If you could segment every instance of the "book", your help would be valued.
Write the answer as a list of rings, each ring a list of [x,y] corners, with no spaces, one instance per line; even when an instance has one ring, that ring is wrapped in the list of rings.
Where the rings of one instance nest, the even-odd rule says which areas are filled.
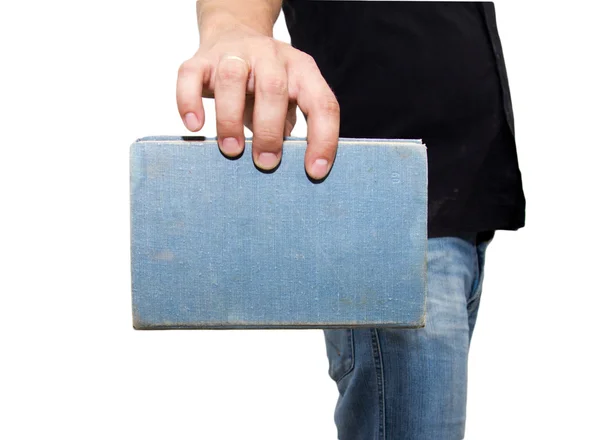
[[[247,139],[245,153],[233,160],[221,155],[215,138],[160,136],[137,139],[130,147],[131,256],[133,325],[135,329],[173,329],[423,327],[425,315],[427,227],[427,148],[418,140],[351,139],[340,137],[336,158],[329,175],[319,183],[310,179],[304,170],[305,138],[285,138],[280,166],[273,172],[264,172],[255,167],[251,155],[251,139]]]

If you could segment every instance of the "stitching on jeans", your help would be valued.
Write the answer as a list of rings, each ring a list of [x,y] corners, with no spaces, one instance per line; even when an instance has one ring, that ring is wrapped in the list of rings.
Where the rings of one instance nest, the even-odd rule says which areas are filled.
[[[472,247],[474,255],[472,259],[473,263],[472,265],[473,267],[472,272],[474,275],[468,298],[467,299],[467,310],[469,306],[473,301],[473,296],[476,291],[479,284],[479,257],[477,249],[477,245],[473,245]]]
[[[485,257],[485,252],[490,241],[481,243],[475,247],[475,255],[474,264],[476,271],[476,276],[473,282],[473,285],[471,289],[471,292],[467,301],[467,310],[470,311],[473,304],[477,302],[477,299],[481,296],[481,292],[483,277]]]
[[[338,378],[336,380],[337,383],[341,382],[340,381],[354,370],[355,362],[355,354],[354,333],[354,329],[348,329],[348,345],[350,349],[351,363],[347,371],[342,375]]]
[[[379,404],[379,440],[385,440],[386,436],[385,423],[385,393],[383,369],[383,364],[382,355],[378,331],[377,328],[372,328],[371,332],[373,355],[377,381]]]

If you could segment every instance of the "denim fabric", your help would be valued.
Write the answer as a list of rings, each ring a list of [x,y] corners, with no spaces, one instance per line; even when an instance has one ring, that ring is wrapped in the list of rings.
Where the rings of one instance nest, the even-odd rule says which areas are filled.
[[[340,440],[458,440],[464,437],[467,389],[467,360],[470,342],[477,315],[482,286],[485,250],[491,239],[478,244],[454,237],[428,239],[428,289],[426,326],[419,329],[365,328],[357,329],[325,329],[325,335],[330,377],[336,381],[340,394],[335,411],[335,419]]]
[[[402,140],[340,139],[335,163],[328,177],[320,183],[310,181],[304,170],[306,139],[286,139],[281,164],[273,173],[261,173],[253,164],[249,146],[240,158],[231,161],[222,156],[214,139],[170,137],[141,138],[131,146],[131,241],[132,291],[134,326],[138,329],[212,328],[313,328],[371,326],[422,327],[424,321],[427,235],[427,178],[426,147],[419,141]]]

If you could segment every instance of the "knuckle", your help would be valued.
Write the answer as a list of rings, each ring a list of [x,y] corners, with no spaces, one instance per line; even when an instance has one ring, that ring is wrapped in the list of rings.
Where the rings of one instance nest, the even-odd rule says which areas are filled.
[[[301,65],[302,65],[302,71],[304,71],[313,76],[317,76],[322,77],[322,75],[319,67],[315,59],[310,55],[306,54],[305,57],[303,57]]]
[[[217,75],[220,80],[228,82],[240,82],[245,81],[248,73],[245,65],[238,61],[228,61],[220,64]]]
[[[244,122],[240,119],[228,118],[217,118],[217,127],[218,131],[225,131],[229,133],[234,132],[240,131]]]
[[[320,101],[319,106],[319,110],[326,115],[331,116],[336,116],[336,117],[340,115],[340,107],[337,101],[334,96],[328,96]]]
[[[263,37],[260,41],[261,49],[265,55],[267,55],[271,57],[276,57],[278,53],[278,46],[277,42],[273,39],[269,38],[265,40]]]
[[[256,130],[253,134],[255,138],[258,140],[262,148],[265,149],[265,147],[270,150],[274,149],[282,143],[283,139],[283,135],[282,133],[264,128]]]
[[[178,70],[178,75],[181,77],[187,76],[193,74],[195,74],[198,70],[196,66],[195,67],[189,59],[181,64]]]
[[[189,93],[189,91],[180,89],[177,92],[177,104],[180,111],[184,113],[198,107],[198,100],[193,93]]]
[[[283,76],[271,74],[264,76],[258,80],[258,88],[260,92],[266,94],[270,94],[280,96],[286,96],[288,93],[288,89],[287,80]]]
[[[317,66],[317,64],[313,56],[312,56],[308,54],[304,54],[303,59],[304,63],[305,63],[312,68],[316,68]]]

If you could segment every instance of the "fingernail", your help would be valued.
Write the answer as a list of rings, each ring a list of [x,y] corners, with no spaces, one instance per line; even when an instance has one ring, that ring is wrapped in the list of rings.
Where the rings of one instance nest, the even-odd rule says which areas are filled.
[[[328,162],[326,159],[320,158],[315,160],[313,164],[312,171],[312,175],[316,178],[321,178],[325,177],[328,171]]]
[[[276,154],[268,152],[260,153],[257,159],[257,166],[262,169],[268,170],[272,169],[276,167],[278,163],[278,158]]]
[[[196,131],[198,128],[198,120],[195,114],[191,112],[188,113],[184,115],[184,123],[187,129],[191,131]]]
[[[240,152],[240,145],[237,139],[233,137],[226,137],[221,142],[221,149],[225,155],[232,156],[238,155]]]

